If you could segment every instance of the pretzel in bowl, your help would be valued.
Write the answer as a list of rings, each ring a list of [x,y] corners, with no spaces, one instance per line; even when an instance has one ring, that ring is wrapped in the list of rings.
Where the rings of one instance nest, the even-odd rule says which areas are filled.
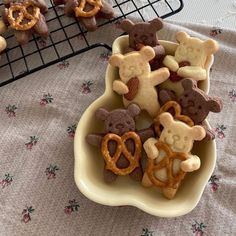
[[[110,19],[114,17],[114,11],[112,6],[104,0],[53,0],[54,4],[57,5],[64,5],[64,7],[65,15],[70,16],[75,16],[85,27],[88,31],[95,31],[97,28],[97,19],[98,17],[108,19]]]
[[[110,133],[104,136],[102,143],[101,151],[106,164],[105,168],[112,171],[114,173],[118,175],[126,175],[130,174],[133,170],[139,167],[139,161],[141,157],[141,152],[142,144],[139,136],[134,132],[128,132],[126,133],[120,137],[120,136],[113,133]],[[125,167],[127,168],[122,168],[122,169],[117,166],[117,162],[120,157],[122,153],[129,162],[129,166]],[[133,156],[132,154],[128,149],[127,145],[124,143],[129,139],[134,141],[135,149]],[[109,148],[109,142],[113,140],[117,143],[117,145],[116,150],[113,156],[111,156]]]
[[[20,1],[12,0],[8,0],[4,2],[5,8],[2,14],[2,18],[5,25],[5,28],[8,27],[12,28],[15,36],[18,43],[22,45],[27,43],[30,39],[33,33],[35,33],[46,39],[48,35],[48,27],[45,18],[43,14],[47,12],[47,6],[44,0],[24,0]]]
[[[177,120],[182,121],[188,125],[193,127],[194,123],[188,116],[184,115],[181,114],[181,107],[177,102],[173,101],[168,101],[170,102],[165,103],[160,109],[158,114],[154,120],[154,127],[157,134],[159,136],[161,135],[162,129],[163,128],[160,122],[160,118],[159,117],[162,113],[167,112],[172,112],[174,109],[174,118]]]

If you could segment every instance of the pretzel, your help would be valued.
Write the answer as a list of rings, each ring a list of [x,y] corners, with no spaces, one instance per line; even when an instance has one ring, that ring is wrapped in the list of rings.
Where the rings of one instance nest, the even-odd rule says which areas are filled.
[[[173,163],[175,159],[177,159],[183,161],[187,159],[187,154],[183,153],[173,152],[169,146],[165,143],[159,141],[155,144],[159,151],[161,150],[165,152],[165,156],[164,157],[160,162],[156,163],[156,159],[150,158],[148,158],[146,172],[148,176],[151,181],[155,186],[165,188],[165,187],[170,188],[177,188],[179,183],[184,177],[186,173],[180,169],[178,173],[175,176],[173,173]],[[166,182],[162,181],[155,176],[155,172],[162,169],[166,168],[167,172],[167,176],[168,178]]]
[[[81,0],[80,5],[74,8],[76,9],[74,9],[76,17],[84,17],[86,18],[95,16],[100,10],[102,6],[102,1],[100,0]],[[84,10],[87,3],[95,7],[92,10],[88,11],[86,11]]]
[[[30,1],[26,1],[23,3],[15,3],[10,6],[7,13],[7,18],[9,22],[9,23],[13,29],[18,30],[25,31],[30,29],[38,22],[40,13],[40,8],[35,6],[33,1],[29,0]],[[32,13],[28,12],[28,10],[27,10],[30,6],[32,9]],[[18,14],[15,18],[14,13],[18,13]],[[28,20],[25,24],[24,21],[26,19]]]
[[[157,116],[154,120],[154,125],[156,133],[160,136],[161,134],[161,126],[159,118],[159,115],[163,113],[168,111],[169,109],[173,108],[175,112],[174,117],[176,119],[183,122],[192,127],[193,125],[194,127],[194,121],[193,123],[192,119],[187,116],[183,115],[181,115],[181,107],[177,102],[173,101],[170,101],[166,103],[161,107]]]
[[[139,167],[139,161],[141,157],[141,149],[142,145],[139,135],[134,132],[128,132],[121,136],[121,137],[113,133],[109,133],[104,136],[102,142],[101,150],[105,161],[106,163],[106,169],[110,170],[113,172],[118,175],[127,175],[131,173],[135,168]],[[125,157],[129,162],[129,166],[125,168],[119,169],[116,164],[120,157],[120,155],[123,153]],[[135,145],[135,151],[133,156],[127,149],[127,148],[125,143],[128,139],[132,139],[134,141]],[[108,148],[108,142],[112,140],[117,142],[117,146],[116,151],[114,155],[111,157]]]

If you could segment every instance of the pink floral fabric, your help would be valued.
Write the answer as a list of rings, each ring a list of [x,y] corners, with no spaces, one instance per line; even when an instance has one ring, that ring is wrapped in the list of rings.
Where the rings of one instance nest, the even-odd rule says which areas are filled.
[[[131,206],[117,207],[103,206],[90,201],[81,194],[75,184],[73,177],[74,158],[73,153],[73,140],[77,124],[82,114],[89,105],[104,92],[104,77],[110,52],[103,48],[98,48],[64,61],[19,80],[0,89],[1,104],[0,117],[0,224],[0,235],[37,235],[41,236],[60,235],[66,236],[77,235],[139,236],[186,235],[236,235],[236,229],[236,178],[235,174],[236,164],[236,129],[236,79],[236,58],[235,43],[236,33],[228,30],[196,25],[180,25],[173,22],[166,25],[159,35],[161,39],[174,40],[175,31],[184,30],[191,34],[202,38],[211,37],[218,41],[220,45],[220,50],[215,57],[215,61],[211,73],[211,83],[210,94],[222,97],[224,104],[224,108],[221,114],[210,114],[209,120],[216,134],[217,150],[218,154],[216,168],[207,185],[200,201],[196,208],[190,213],[184,216],[170,219],[155,217],[147,214]],[[113,41],[121,32],[117,31],[116,26],[111,24],[103,33],[104,41],[111,45]],[[2,73],[0,79],[5,77]]]

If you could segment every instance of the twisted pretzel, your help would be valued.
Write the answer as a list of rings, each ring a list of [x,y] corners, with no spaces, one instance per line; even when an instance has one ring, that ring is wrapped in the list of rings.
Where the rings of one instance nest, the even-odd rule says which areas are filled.
[[[176,119],[183,122],[192,127],[193,125],[194,127],[194,121],[193,123],[192,119],[187,116],[183,115],[181,115],[181,107],[177,102],[173,101],[170,101],[166,103],[161,107],[157,116],[154,120],[154,125],[156,133],[160,136],[162,131],[159,117],[162,113],[167,112],[172,108],[173,108],[175,112],[174,117]]]
[[[105,161],[106,163],[106,169],[110,170],[116,174],[119,175],[127,175],[131,173],[135,168],[139,167],[139,161],[141,157],[141,150],[142,144],[139,136],[134,132],[128,132],[121,136],[121,137],[115,134],[111,133],[105,135],[102,141],[102,146],[101,150]],[[116,164],[120,157],[120,156],[123,153],[125,157],[129,162],[129,166],[125,168],[119,169]],[[134,155],[131,154],[127,148],[125,143],[128,139],[132,139],[134,141],[135,145],[135,150]],[[112,140],[117,143],[116,153],[112,156],[111,157],[109,151],[108,146],[108,142]]]
[[[146,172],[149,178],[154,185],[159,187],[176,188],[177,188],[178,184],[184,177],[186,173],[180,169],[179,171],[175,176],[173,173],[173,161],[176,159],[183,161],[187,159],[187,155],[185,153],[181,153],[173,152],[169,146],[165,143],[159,141],[155,144],[159,151],[161,150],[165,152],[165,156],[164,157],[160,162],[156,163],[156,159],[148,158],[147,167]],[[166,168],[168,178],[166,182],[162,181],[155,176],[155,172],[162,169]]]
[[[100,0],[81,0],[80,5],[75,8],[75,13],[76,17],[86,17],[86,18],[95,16],[100,10],[102,6],[102,1]],[[87,3],[91,5],[92,7],[93,5],[93,9],[89,11],[85,11],[85,7]]]
[[[17,3],[11,4],[11,5],[8,10],[7,17],[9,23],[13,29],[19,30],[23,31],[31,29],[34,25],[38,22],[40,13],[40,8],[36,7],[34,4],[34,2],[29,0],[30,1],[26,1],[23,3]],[[32,7],[32,13],[28,12],[28,8],[31,7]],[[15,19],[14,14],[14,13],[18,13],[18,14]],[[23,23],[26,18],[27,22]]]

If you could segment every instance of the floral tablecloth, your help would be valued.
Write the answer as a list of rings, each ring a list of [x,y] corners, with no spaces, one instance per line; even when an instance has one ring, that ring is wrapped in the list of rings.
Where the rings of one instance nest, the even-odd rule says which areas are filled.
[[[222,97],[224,104],[224,110],[219,114],[211,114],[209,120],[216,133],[217,150],[218,154],[216,168],[207,185],[200,201],[196,208],[190,213],[181,217],[168,219],[151,216],[133,207],[110,207],[97,204],[85,198],[76,187],[73,177],[73,139],[77,123],[85,109],[104,92],[104,80],[109,52],[103,48],[97,48],[21,79],[0,89],[1,106],[0,117],[0,235],[6,236],[33,235],[41,236],[68,235],[124,236],[197,235],[236,235],[236,146],[236,118],[236,55],[235,44],[236,32],[223,29],[219,32],[212,33],[212,27],[196,25],[181,25],[173,22],[167,24],[159,34],[161,39],[174,40],[175,31],[183,30],[201,38],[212,37],[220,43],[220,50],[215,57],[215,62],[212,68],[210,94]],[[110,44],[119,33],[111,23],[102,34],[106,41]],[[4,74],[0,74],[0,78],[4,78]]]

